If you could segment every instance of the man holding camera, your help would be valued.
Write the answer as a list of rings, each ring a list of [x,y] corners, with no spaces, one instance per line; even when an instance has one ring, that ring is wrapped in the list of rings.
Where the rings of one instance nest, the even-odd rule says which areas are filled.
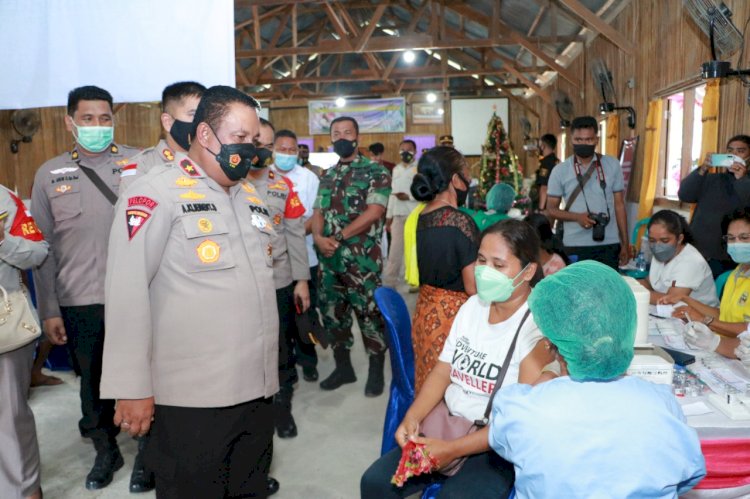
[[[625,265],[629,259],[628,231],[624,197],[624,182],[621,167],[617,159],[596,153],[595,149],[599,141],[597,121],[592,116],[574,118],[570,128],[571,138],[574,154],[554,168],[549,178],[547,207],[551,216],[561,221],[564,230],[563,241],[568,256],[583,260],[596,260],[617,270],[618,264]],[[561,200],[565,200],[565,208],[560,208]]]

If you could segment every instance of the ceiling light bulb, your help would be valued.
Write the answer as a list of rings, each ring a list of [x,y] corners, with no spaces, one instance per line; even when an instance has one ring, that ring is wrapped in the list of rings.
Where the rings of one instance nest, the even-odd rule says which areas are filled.
[[[337,107],[342,108],[346,105],[346,99],[342,97],[338,97],[335,102]]]
[[[436,94],[433,92],[429,92],[426,96],[426,98],[427,102],[432,103],[436,102],[437,98]]]
[[[444,114],[444,110],[445,109],[442,108],[438,109],[438,113],[439,115],[443,115]]]
[[[403,53],[403,58],[405,62],[409,63],[413,63],[416,57],[415,53],[410,50],[408,50]]]

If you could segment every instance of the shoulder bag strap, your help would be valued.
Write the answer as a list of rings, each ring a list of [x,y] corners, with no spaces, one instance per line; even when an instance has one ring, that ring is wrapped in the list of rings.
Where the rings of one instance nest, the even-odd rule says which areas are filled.
[[[80,168],[98,189],[113,206],[117,203],[118,198],[116,194],[108,187],[97,173],[93,170],[80,164],[80,161],[76,161],[76,162]]]
[[[566,201],[566,205],[564,211],[570,211],[574,202],[577,198],[583,189],[585,185],[589,180],[593,174],[596,169],[596,161],[592,161],[592,162],[585,174],[583,175],[582,180],[576,187],[569,198]]]
[[[479,427],[487,426],[489,418],[494,397],[497,391],[503,382],[510,364],[520,332],[526,320],[531,312],[528,308],[518,327],[500,371],[497,378],[491,394],[484,414],[484,418],[480,420],[476,420],[474,424]]]

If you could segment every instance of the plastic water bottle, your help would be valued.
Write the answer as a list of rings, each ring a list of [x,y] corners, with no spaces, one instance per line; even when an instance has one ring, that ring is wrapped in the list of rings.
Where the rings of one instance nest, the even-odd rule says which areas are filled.
[[[637,255],[635,260],[636,270],[639,272],[645,272],[647,268],[647,264],[646,259],[643,253],[643,251],[639,251]]]
[[[674,369],[673,378],[673,391],[675,396],[680,397],[684,397],[686,392],[685,391],[685,385],[687,377],[686,369],[683,366],[675,365]]]

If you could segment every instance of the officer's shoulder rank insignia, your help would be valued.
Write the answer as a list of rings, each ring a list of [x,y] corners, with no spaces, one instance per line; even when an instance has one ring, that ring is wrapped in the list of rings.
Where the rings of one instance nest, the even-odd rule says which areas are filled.
[[[242,184],[242,188],[247,192],[252,194],[256,193],[256,190],[254,186],[248,182],[243,182]]]
[[[164,148],[162,152],[163,157],[168,161],[170,161],[170,162],[174,160],[174,154],[172,150],[168,148]]]
[[[182,194],[181,193],[179,197],[185,199],[193,199],[191,200],[203,199],[207,196],[204,194],[197,193],[191,190],[187,192]]]
[[[179,164],[180,168],[190,177],[200,177],[201,175],[189,159],[185,158]]]
[[[114,144],[113,143],[110,147],[110,151],[112,154],[116,154],[119,152],[119,148]]]

